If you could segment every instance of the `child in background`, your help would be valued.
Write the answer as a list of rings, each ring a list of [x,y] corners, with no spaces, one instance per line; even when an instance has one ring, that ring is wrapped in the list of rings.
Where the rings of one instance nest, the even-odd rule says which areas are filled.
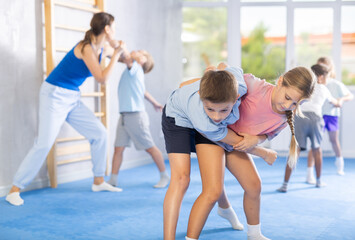
[[[133,51],[130,53],[125,52],[124,56],[119,60],[128,66],[122,74],[119,84],[118,89],[119,106],[120,116],[117,127],[114,155],[112,161],[112,171],[109,183],[115,186],[118,186],[118,174],[123,158],[123,153],[125,148],[130,146],[131,139],[132,140],[137,150],[145,150],[152,157],[160,172],[160,181],[153,187],[158,188],[165,188],[169,183],[170,178],[166,170],[164,160],[161,152],[154,144],[149,128],[149,118],[145,110],[144,99],[146,99],[152,104],[156,111],[161,111],[163,107],[152,97],[150,93],[145,90],[144,75],[148,73],[153,69],[154,63],[152,56],[146,51],[141,50],[139,51]]]
[[[330,92],[325,86],[325,82],[330,70],[324,64],[316,64],[311,67],[317,78],[318,85],[316,84],[314,92],[309,101],[304,103],[301,107],[304,117],[300,117],[296,116],[295,121],[295,128],[296,130],[295,135],[300,147],[297,152],[307,149],[307,138],[310,138],[311,144],[312,154],[315,160],[317,180],[316,183],[316,187],[321,187],[326,185],[320,181],[322,165],[322,152],[320,146],[322,140],[324,123],[322,116],[322,106],[327,100],[335,106],[338,106],[338,101],[332,96]],[[288,166],[286,166],[283,185],[276,191],[283,192],[287,192],[288,182],[292,173],[292,169]]]
[[[294,137],[293,112],[297,107],[302,99],[309,98],[314,90],[315,80],[311,71],[302,67],[298,67],[289,71],[279,78],[276,86],[273,85],[250,74],[245,74],[244,79],[249,91],[242,97],[239,109],[240,113],[240,118],[234,124],[227,126],[239,135],[243,136],[242,140],[236,139],[235,143],[224,144],[224,148],[227,150],[226,157],[226,166],[231,173],[236,177],[244,190],[244,209],[248,225],[248,240],[268,240],[261,232],[260,221],[260,205],[261,181],[251,156],[245,153],[267,138],[272,139],[283,129],[289,124],[292,134],[292,138],[290,151],[289,166],[295,166],[297,158],[296,152],[297,144]],[[212,162],[223,158],[224,150],[210,142],[209,144],[202,144],[196,145],[196,150],[199,162],[203,188],[206,188],[204,197],[202,193],[195,202],[191,211],[188,228],[187,239],[198,239],[210,211],[218,200],[219,207],[218,214],[224,213],[225,210],[231,208],[222,185],[224,170],[224,162],[217,167],[209,167]]]
[[[171,182],[167,191],[164,202],[164,240],[175,239],[176,227],[180,208],[183,197],[188,187],[190,178],[190,153],[195,151],[195,146],[203,145],[210,142],[205,136],[215,141],[228,141],[237,134],[230,136],[232,131],[227,129],[227,125],[235,122],[239,117],[238,107],[240,103],[240,95],[246,94],[246,88],[241,69],[232,67],[225,68],[226,66],[222,64],[216,69],[206,71],[201,80],[195,79],[182,84],[183,86],[173,92],[170,96],[163,112],[162,123],[165,140],[171,168]],[[227,218],[232,224],[234,228],[242,230],[243,228],[232,208],[228,208],[222,217]],[[259,154],[267,158],[270,151],[261,148],[257,148],[254,153]],[[208,168],[212,169],[217,165],[216,161],[212,161]]]
[[[325,125],[325,128],[328,132],[330,141],[336,157],[335,163],[338,175],[344,175],[344,160],[342,155],[340,143],[339,138],[339,118],[341,114],[341,108],[344,102],[349,101],[353,99],[353,95],[345,85],[341,81],[337,81],[335,73],[334,64],[330,58],[326,57],[320,57],[317,62],[319,64],[323,64],[327,65],[330,71],[330,77],[326,79],[326,86],[334,97],[338,99],[339,107],[335,107],[334,105],[327,102],[323,105],[323,117]],[[308,158],[307,183],[315,184],[315,179],[313,173],[314,160],[312,155],[310,151]]]

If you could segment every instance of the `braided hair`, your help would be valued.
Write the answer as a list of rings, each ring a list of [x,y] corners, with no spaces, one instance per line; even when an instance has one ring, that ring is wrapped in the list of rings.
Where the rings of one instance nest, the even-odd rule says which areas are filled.
[[[283,79],[282,86],[296,88],[302,95],[301,99],[305,99],[310,98],[313,92],[316,83],[316,79],[313,73],[310,69],[303,67],[297,67],[290,70],[284,74]],[[290,168],[294,168],[296,166],[298,158],[298,145],[297,141],[295,137],[294,116],[296,110],[298,114],[302,116],[302,113],[299,108],[299,104],[298,104],[295,112],[290,111],[286,111],[287,122],[290,127],[291,133],[291,140],[288,160],[288,164]]]

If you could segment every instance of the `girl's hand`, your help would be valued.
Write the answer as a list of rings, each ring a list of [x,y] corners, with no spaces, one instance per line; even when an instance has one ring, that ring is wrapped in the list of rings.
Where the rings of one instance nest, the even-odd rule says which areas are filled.
[[[238,131],[238,136],[239,134],[242,138],[243,136],[243,140],[242,140],[237,144],[233,146],[234,149],[240,151],[245,152],[256,146],[259,142],[259,137],[257,136],[252,135],[245,133],[239,133]]]
[[[270,165],[272,165],[275,161],[277,158],[277,152],[271,149],[266,149],[266,154],[264,158],[265,161]]]

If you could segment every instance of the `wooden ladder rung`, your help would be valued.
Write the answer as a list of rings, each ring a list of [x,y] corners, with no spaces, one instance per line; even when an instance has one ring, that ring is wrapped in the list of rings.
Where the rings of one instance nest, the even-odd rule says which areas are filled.
[[[56,143],[67,142],[72,141],[76,141],[85,140],[86,138],[82,136],[78,136],[76,137],[61,138],[57,138],[56,141]]]
[[[54,1],[54,4],[60,6],[69,8],[78,10],[90,12],[95,13],[100,12],[100,9],[93,7],[87,7],[74,4],[67,3],[65,2],[58,1]]]
[[[105,113],[103,112],[96,112],[94,113],[96,117],[101,117],[105,116]]]
[[[74,27],[66,25],[56,24],[55,27],[58,28],[68,30],[81,32],[85,32],[89,29],[84,28],[76,27]]]
[[[96,1],[94,0],[72,0],[74,1],[88,4],[93,5],[97,4],[96,3]]]
[[[70,51],[70,49],[66,48],[55,48],[55,51],[59,52],[63,52],[66,53]]]
[[[88,92],[87,93],[83,93],[82,92],[81,97],[100,97],[104,96],[104,92]]]
[[[61,165],[71,163],[83,161],[90,160],[91,158],[91,156],[84,156],[82,157],[74,158],[66,160],[59,161],[58,160],[57,165]]]
[[[56,146],[55,150],[55,153],[54,153],[56,157],[80,153],[90,152],[90,145],[87,141],[87,143],[81,144],[72,145],[68,146],[60,146],[62,147]]]

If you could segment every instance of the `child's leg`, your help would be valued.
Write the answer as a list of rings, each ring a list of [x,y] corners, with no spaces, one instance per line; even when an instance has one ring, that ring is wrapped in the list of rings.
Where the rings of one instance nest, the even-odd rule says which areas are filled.
[[[314,176],[314,160],[312,151],[311,149],[308,153],[307,172],[306,182],[310,184],[315,184],[316,182]]]
[[[341,152],[341,148],[339,140],[339,131],[337,130],[335,131],[329,131],[329,139],[331,143],[336,156],[336,159],[335,164],[337,168],[337,173],[340,175],[344,175],[344,160]]]
[[[238,230],[243,230],[244,228],[243,224],[239,221],[238,217],[235,212],[228,199],[225,191],[225,187],[223,187],[222,193],[219,199],[218,200],[218,215],[219,215],[229,221],[232,226],[233,229]]]
[[[248,239],[267,239],[261,234],[260,227],[260,204],[261,184],[261,180],[259,176],[253,161],[251,157],[247,153],[235,151],[227,154],[226,165],[230,172],[236,177],[238,181],[241,185],[244,190],[244,201],[243,203],[248,225]]]
[[[112,161],[112,167],[110,179],[108,182],[110,184],[114,186],[118,186],[118,173],[123,160],[123,154],[125,147],[121,146],[123,147],[115,147],[113,156]]]
[[[322,153],[321,148],[315,148],[313,149],[312,150],[313,156],[315,160],[316,176],[317,178],[316,187],[322,187],[326,185],[320,181],[322,166]]]
[[[284,181],[281,187],[277,189],[277,191],[282,192],[287,192],[287,190],[288,182],[292,173],[292,170],[288,165],[287,163],[285,169]]]
[[[227,154],[226,161],[226,165],[229,170],[236,178],[241,185],[244,190],[244,209],[247,219],[248,224],[259,224],[260,200],[261,185],[261,181],[256,169],[253,161],[249,155],[243,152],[234,151]]]
[[[160,178],[159,182],[155,185],[153,186],[156,188],[162,188],[166,187],[169,183],[170,178],[166,170],[165,166],[164,159],[160,150],[155,146],[152,147],[145,150],[150,154],[158,168],[160,173]]]
[[[187,233],[187,237],[198,239],[207,218],[211,210],[221,195],[223,188],[224,176],[225,164],[224,153],[224,149],[219,146],[210,144],[197,144],[196,147],[196,151],[201,175],[202,185],[202,192],[196,200],[191,210],[189,220]]]
[[[176,228],[180,210],[183,197],[188,187],[190,180],[190,164],[191,166],[190,158],[190,154],[178,153],[168,153],[171,171],[171,179],[170,184],[166,193],[164,201],[163,213],[164,217],[164,240],[171,240],[175,239]]]
[[[277,191],[282,192],[287,192],[287,187],[290,177],[292,173],[292,170],[287,163],[286,163],[284,179],[283,185],[281,187],[277,189]],[[297,156],[299,156],[300,152],[301,149],[299,147],[297,150]]]

